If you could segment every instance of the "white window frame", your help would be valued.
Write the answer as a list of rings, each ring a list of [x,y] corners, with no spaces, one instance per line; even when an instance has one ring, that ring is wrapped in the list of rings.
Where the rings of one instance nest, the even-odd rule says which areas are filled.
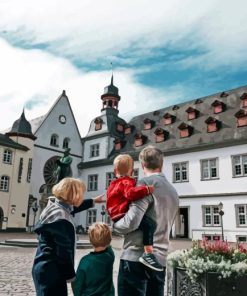
[[[13,154],[11,150],[10,149],[6,149],[4,150],[3,159],[3,163],[10,164],[12,164],[12,158]]]
[[[109,186],[111,182],[115,177],[115,176],[114,172],[106,172],[106,188],[105,186],[106,190]]]
[[[10,178],[7,176],[6,175],[2,175],[0,181],[0,191],[8,192],[9,190]]]
[[[247,235],[236,235],[236,242],[239,243],[247,243]],[[241,238],[245,239],[243,240],[238,240]]]
[[[232,169],[233,177],[246,177],[247,175],[247,154],[242,154],[238,155],[233,155],[232,158]],[[236,168],[237,166],[240,173],[238,174],[236,174]],[[236,158],[239,158],[239,162],[236,163]],[[246,168],[246,173],[245,171]]]
[[[87,226],[90,226],[91,225],[97,221],[97,209],[90,209],[88,210],[87,211]]]
[[[214,180],[219,179],[219,167],[218,162],[219,164],[218,158],[211,158],[209,159],[204,159],[200,160],[201,166],[201,180],[203,181],[210,180]],[[216,176],[213,176],[213,170],[217,171],[216,172]],[[206,171],[207,169],[207,176],[205,176],[204,171]],[[204,164],[207,164],[206,168],[205,166],[204,168]]]
[[[133,170],[133,177],[137,183],[139,176],[139,169],[137,168]]]
[[[247,204],[237,204],[235,205],[236,219],[236,223],[237,227],[247,227]],[[241,221],[242,218],[245,222],[246,223],[240,223]],[[240,212],[239,209],[242,208],[243,208],[243,211]]]
[[[173,163],[172,165],[173,169],[173,183],[177,183],[188,182],[189,180],[189,165],[188,161],[184,161],[186,162]],[[186,173],[186,178],[184,178],[184,173]],[[178,180],[177,177],[177,176],[179,176]],[[178,170],[175,169],[178,168]]]
[[[59,145],[59,139],[58,135],[54,134],[52,134],[50,140],[50,146],[58,147]]]
[[[98,174],[91,174],[93,175],[88,175],[88,191],[97,191],[98,189]]]
[[[98,143],[96,144],[90,145],[90,158],[97,157],[100,155],[100,144]]]
[[[67,136],[65,139],[64,137],[63,144],[63,149],[65,149],[69,148],[69,144],[70,140]]]
[[[220,212],[220,208],[219,205],[203,205],[202,208],[203,223],[203,227],[220,227],[221,225],[221,218],[219,212]],[[208,223],[206,217],[210,217],[210,223]],[[218,223],[215,223],[216,218],[218,221]],[[206,213],[206,209],[209,209],[208,213],[207,211]]]

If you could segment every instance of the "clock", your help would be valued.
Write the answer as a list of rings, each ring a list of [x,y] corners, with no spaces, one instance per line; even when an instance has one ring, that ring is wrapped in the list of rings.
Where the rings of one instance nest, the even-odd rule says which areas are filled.
[[[59,118],[59,122],[63,124],[67,123],[66,122],[66,118],[65,115],[60,115]]]

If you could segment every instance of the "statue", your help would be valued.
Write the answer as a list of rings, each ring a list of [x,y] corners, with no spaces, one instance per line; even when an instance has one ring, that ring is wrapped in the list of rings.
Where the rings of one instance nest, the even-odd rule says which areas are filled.
[[[61,180],[66,177],[70,177],[72,176],[71,165],[73,159],[72,158],[70,155],[70,148],[68,148],[64,151],[64,155],[61,158],[56,161],[57,165],[57,167],[54,173],[55,177],[56,175],[56,180],[55,184],[56,184]]]

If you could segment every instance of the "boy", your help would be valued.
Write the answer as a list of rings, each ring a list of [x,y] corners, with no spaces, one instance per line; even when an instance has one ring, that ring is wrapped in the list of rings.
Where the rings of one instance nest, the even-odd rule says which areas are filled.
[[[129,204],[133,201],[140,199],[154,192],[154,186],[136,186],[136,181],[131,177],[133,173],[134,162],[131,156],[127,154],[123,154],[116,157],[113,162],[114,168],[114,172],[116,179],[111,182],[107,190],[107,199],[106,204],[107,210],[112,220],[116,222],[123,217],[129,208]],[[153,235],[155,231],[156,227],[156,223],[150,218],[145,214],[139,227],[143,232],[143,239],[144,251],[143,255],[139,259],[139,261],[148,267],[154,270],[159,271],[163,271],[163,268],[157,260],[153,253]]]
[[[94,251],[83,257],[82,258],[77,269],[75,281],[72,284],[72,288],[75,296],[114,296],[113,273],[114,254],[112,249],[110,245],[111,241],[111,231],[106,223],[98,222],[93,224],[89,228],[89,237],[90,241],[94,248]]]

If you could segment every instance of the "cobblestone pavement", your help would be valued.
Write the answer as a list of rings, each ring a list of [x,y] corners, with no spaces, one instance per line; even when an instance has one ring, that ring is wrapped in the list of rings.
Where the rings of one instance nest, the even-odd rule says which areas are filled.
[[[32,248],[22,248],[14,247],[0,246],[0,295],[3,296],[34,296],[35,292],[32,280],[31,274],[31,270],[34,256],[36,249]],[[119,261],[121,251],[122,239],[118,237],[113,239],[112,246],[113,246],[116,258],[114,265],[114,282],[116,286]],[[171,250],[190,247],[191,242],[187,241],[171,241]],[[24,234],[23,235],[17,234],[4,234],[0,233],[0,241],[7,239],[22,238],[32,238],[32,236]],[[91,250],[87,249],[81,249],[76,251],[75,264],[77,266],[81,257],[86,254]],[[69,296],[73,295],[70,286],[69,288]],[[88,237],[80,237],[80,239],[85,239]]]

